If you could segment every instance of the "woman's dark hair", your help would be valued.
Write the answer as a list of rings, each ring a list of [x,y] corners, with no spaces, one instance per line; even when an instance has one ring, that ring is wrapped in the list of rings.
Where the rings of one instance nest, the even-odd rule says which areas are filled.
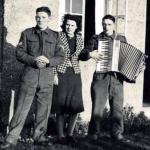
[[[105,15],[102,19],[103,22],[106,18],[107,19],[112,20],[115,24],[115,17],[111,15],[107,14],[109,15]]]
[[[51,16],[51,12],[49,8],[47,7],[40,7],[36,9],[36,13],[40,12],[44,12],[48,14],[48,16]]]
[[[63,20],[63,22],[61,26],[63,32],[67,31],[66,30],[65,25],[66,27],[67,20],[71,20],[75,21],[77,25],[77,29],[76,29],[75,33],[79,33],[77,32],[81,31],[81,20],[82,20],[81,16],[73,15],[69,14],[65,14],[67,15],[64,15]]]

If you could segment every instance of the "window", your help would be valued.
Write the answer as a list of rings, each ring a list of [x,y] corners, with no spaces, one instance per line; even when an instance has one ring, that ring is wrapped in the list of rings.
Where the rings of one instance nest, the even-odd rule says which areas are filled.
[[[83,6],[83,0],[66,0],[66,7],[65,5],[66,12],[71,13],[73,13],[81,15],[83,10],[82,8]]]
[[[115,16],[116,20],[116,31],[118,34],[125,35],[126,18],[126,0],[106,0],[106,14],[111,14]]]
[[[85,12],[85,0],[60,0],[61,6],[64,10],[63,9],[63,14],[61,10],[61,18],[62,16],[63,15],[68,13],[70,14],[78,16],[82,21],[82,37],[84,34],[84,24],[85,20],[84,22],[85,18],[84,14]],[[62,6],[63,5],[65,6]]]

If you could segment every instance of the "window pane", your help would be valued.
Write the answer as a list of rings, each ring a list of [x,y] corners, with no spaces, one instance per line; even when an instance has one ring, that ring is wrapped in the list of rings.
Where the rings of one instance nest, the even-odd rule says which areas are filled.
[[[117,27],[117,33],[124,35],[125,31],[125,16],[121,16],[116,19]]]
[[[125,15],[126,13],[126,0],[119,0],[118,3],[118,15]]]
[[[72,0],[72,13],[77,13],[82,14],[82,7],[83,3],[82,0]]]
[[[126,13],[126,0],[107,0],[106,3],[106,11],[107,9],[106,13],[109,14],[111,14],[115,16],[118,15],[125,15]]]
[[[126,0],[107,0],[106,3],[107,1],[106,6],[107,10],[106,13],[114,15],[116,19],[116,29],[118,33],[124,35],[125,33],[125,29],[126,13]]]
[[[66,12],[70,12],[70,0],[66,0],[65,6],[65,10]]]

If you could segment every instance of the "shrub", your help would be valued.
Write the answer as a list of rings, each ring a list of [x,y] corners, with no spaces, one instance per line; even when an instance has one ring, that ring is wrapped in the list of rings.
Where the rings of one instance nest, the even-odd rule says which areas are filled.
[[[136,114],[133,112],[133,107],[129,106],[128,107],[124,107],[124,125],[125,133],[129,134],[131,133],[140,132],[144,132],[148,130],[149,128],[150,130],[150,119],[146,116],[145,115],[145,114],[142,110],[140,113]]]
[[[142,111],[137,114],[133,112],[133,107],[131,106],[125,106],[123,109],[124,128],[124,133],[126,134],[130,134],[138,132],[142,132],[144,133],[148,131],[150,131],[150,119],[146,116],[144,112]],[[77,135],[83,136],[87,135],[88,131],[88,128],[89,122],[82,121],[82,119],[80,116],[76,124],[75,131],[74,133]],[[104,110],[103,117],[101,121],[101,131],[104,132],[109,132],[111,124],[109,114],[110,113],[108,108],[105,108]]]
[[[80,118],[80,114],[79,116],[75,127],[74,134],[77,136],[86,136],[88,132],[88,130],[89,122],[83,121],[81,117]]]

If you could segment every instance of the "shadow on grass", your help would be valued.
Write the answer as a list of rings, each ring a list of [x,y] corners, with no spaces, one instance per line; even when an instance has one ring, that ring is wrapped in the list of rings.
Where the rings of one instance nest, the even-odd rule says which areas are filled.
[[[112,141],[108,135],[103,136],[98,139],[97,141],[89,140],[88,138],[84,137],[76,137],[77,141],[77,143],[76,144],[64,145],[57,144],[50,146],[43,146],[35,145],[28,143],[26,143],[18,142],[17,146],[14,148],[10,148],[7,150],[45,150],[49,149],[50,150],[150,150],[150,145],[149,140],[150,142],[150,136],[146,135],[143,135],[143,133],[141,133],[134,135],[126,136],[127,139],[129,139],[129,142],[116,142]]]
[[[150,150],[150,142],[149,144],[150,136],[149,139],[143,139],[145,138],[141,138],[144,140],[138,141],[136,140],[135,136],[134,136],[125,137],[130,140],[126,142],[115,142],[111,140],[109,136],[102,136],[104,137],[100,137],[97,141],[92,141],[85,138],[80,138],[78,139],[78,143],[79,144],[75,145],[75,148],[79,149],[90,150]],[[146,141],[148,142],[145,142]]]

